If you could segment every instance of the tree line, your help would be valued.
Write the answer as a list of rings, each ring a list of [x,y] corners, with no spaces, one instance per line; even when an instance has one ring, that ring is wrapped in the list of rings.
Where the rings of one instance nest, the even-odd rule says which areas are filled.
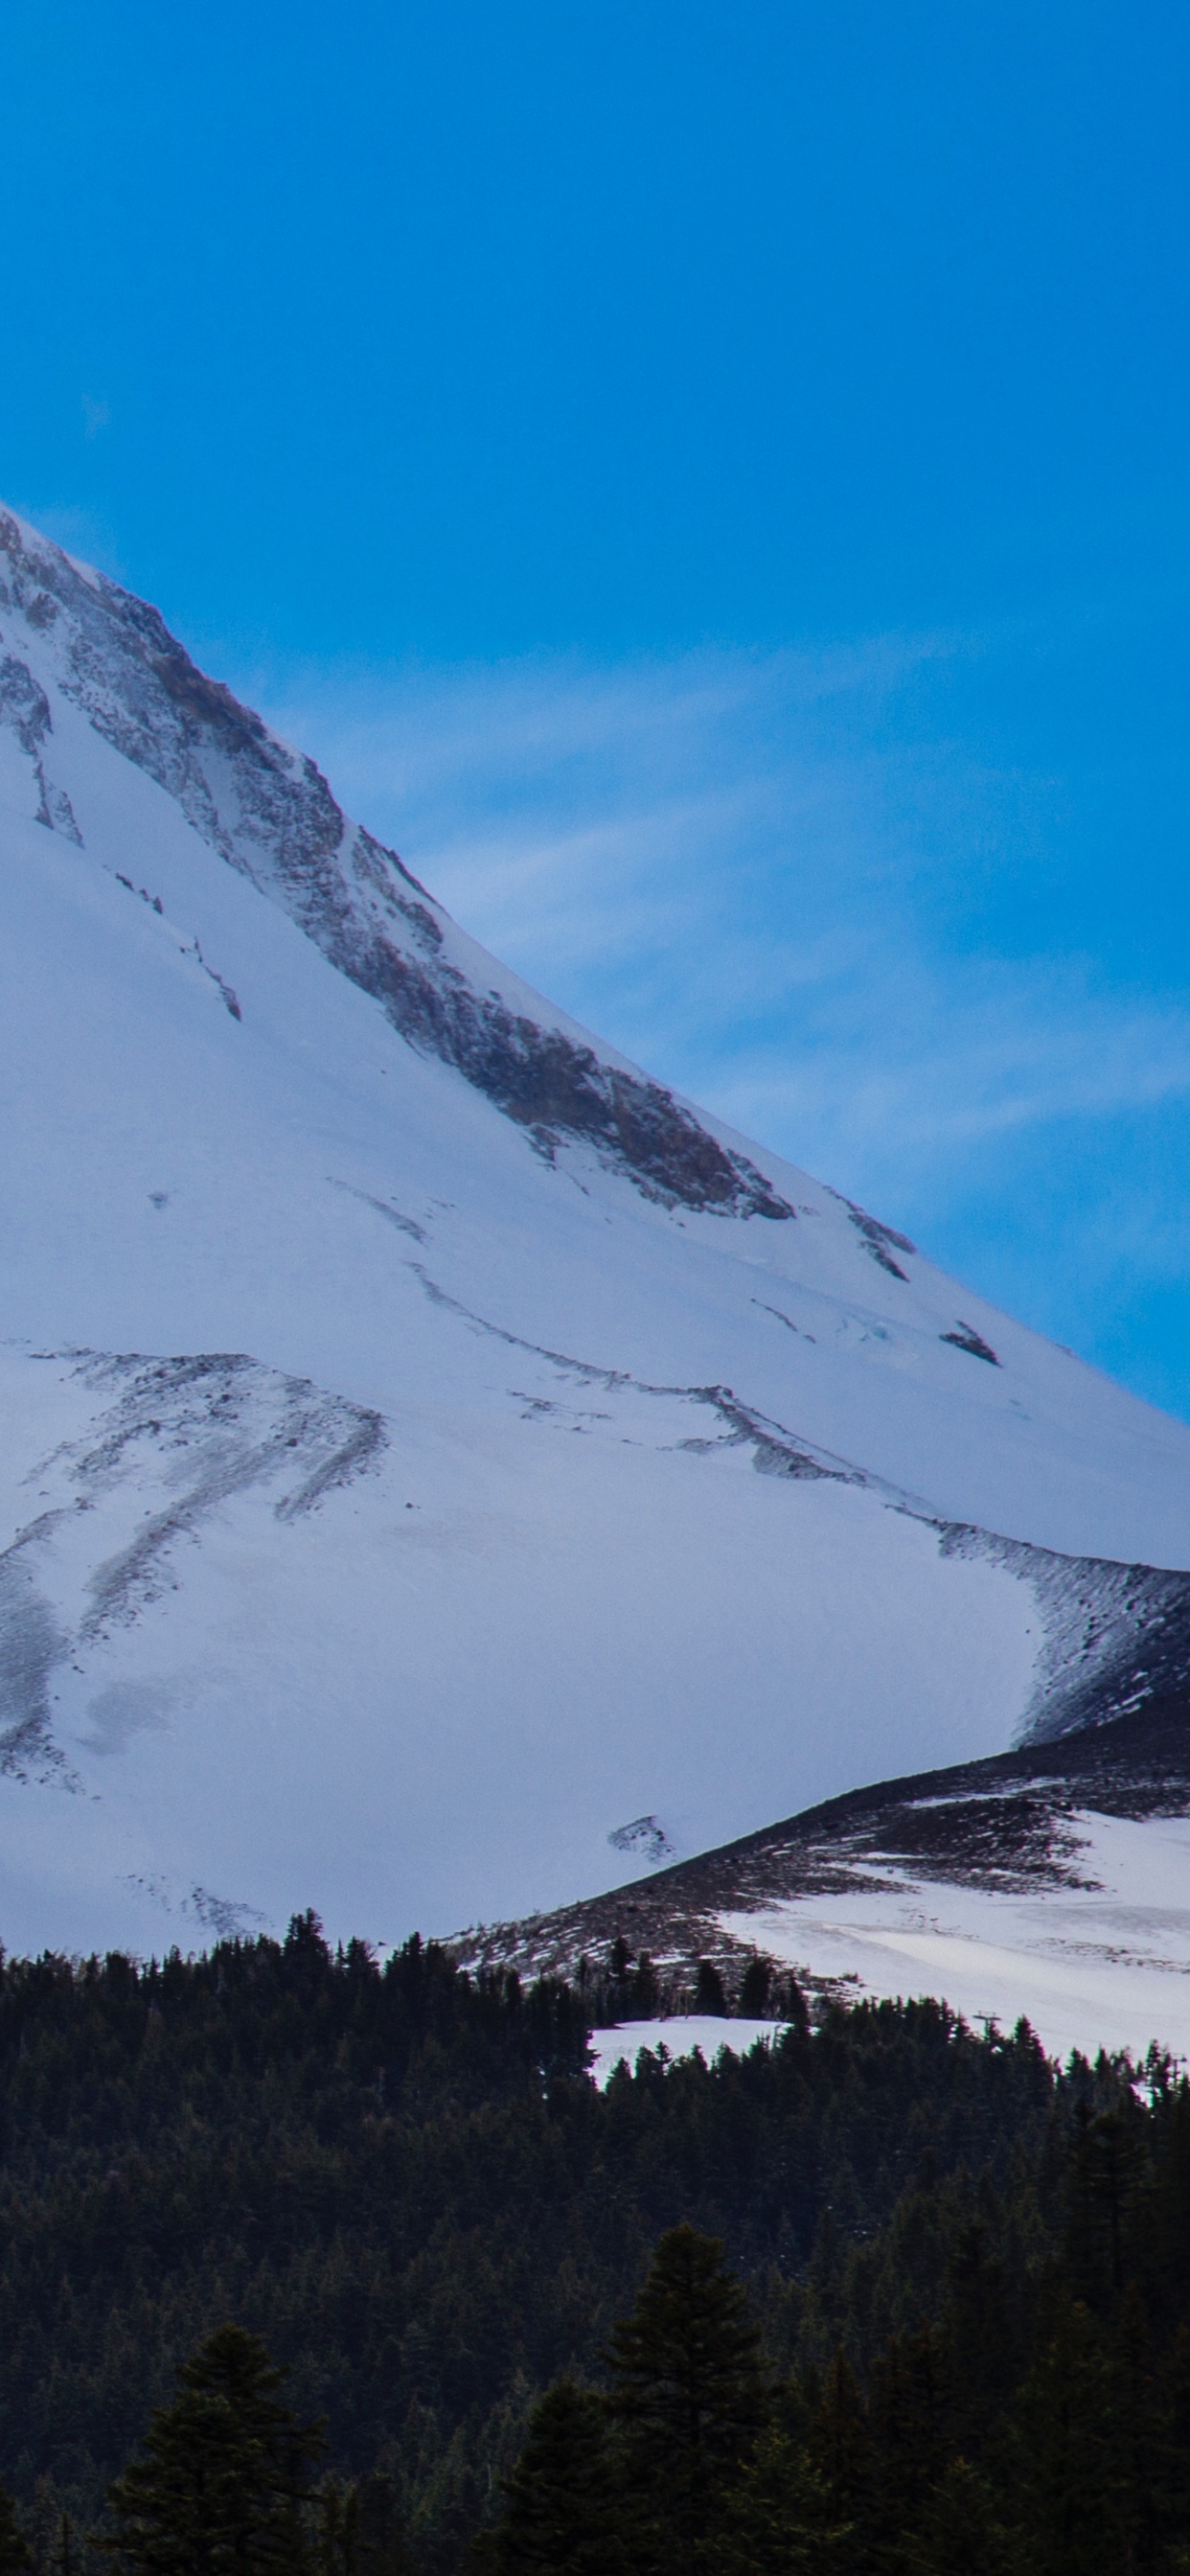
[[[936,2002],[816,2008],[783,1991],[784,2036],[749,2055],[667,2062],[659,2049],[597,2091],[583,2071],[590,2023],[639,2004],[653,1972],[621,1946],[574,1985],[462,1974],[441,1950],[414,1940],[381,1964],[360,1943],[333,1951],[306,1916],[282,1940],[226,1941],[198,1960],[0,1961],[0,2471],[14,2500],[10,2534],[46,2576],[97,2575],[114,2540],[130,2566],[197,2567],[191,2543],[137,2561],[124,2515],[171,2409],[205,2443],[230,2395],[201,2381],[242,2337],[289,2429],[267,2546],[330,2576],[455,2576],[476,2549],[507,2569],[547,2564],[515,2528],[541,2463],[560,2494],[559,2440],[572,2440],[585,2525],[603,2530],[609,2568],[832,2566],[839,2576],[966,2565],[956,2535],[966,2517],[986,2563],[1081,2571],[1174,2569],[1185,2550],[1182,2329],[1190,2316],[1190,2096],[1162,2058],[1050,2064],[1029,2030],[972,2032]],[[627,2400],[632,2323],[679,2239],[737,2321],[748,2397],[696,2529],[659,2503],[665,2487]]]

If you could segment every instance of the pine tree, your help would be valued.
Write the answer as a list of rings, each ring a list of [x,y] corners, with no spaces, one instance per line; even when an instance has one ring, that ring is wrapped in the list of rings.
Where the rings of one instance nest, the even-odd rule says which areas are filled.
[[[1095,2309],[1107,2306],[1123,2287],[1127,2225],[1141,2186],[1142,2150],[1135,2118],[1113,2109],[1090,2119],[1084,2110],[1075,2135],[1069,2175],[1069,2207],[1063,2258],[1065,2276],[1072,2295]]]
[[[762,2018],[767,2010],[772,1982],[772,1970],[770,1961],[757,1954],[749,1960],[740,1985],[738,2006],[741,2017]]]
[[[842,2347],[836,2351],[810,2423],[806,2448],[809,2467],[822,2485],[829,2526],[841,2535],[838,2548],[840,2568],[848,2576],[866,2576],[869,2543],[874,2517],[874,2465],[870,2429],[859,2386]]]
[[[726,2506],[720,2534],[706,2552],[714,2576],[831,2576],[847,2567],[853,2533],[833,2520],[824,2482],[809,2464],[804,2445],[783,2425],[773,2423],[762,2433],[753,2458]]]
[[[356,2519],[357,2564],[363,2576],[407,2576],[413,2564],[406,2541],[403,2522],[392,2480],[385,2474],[377,2473],[350,2490]]]
[[[313,2500],[316,2535],[312,2576],[409,2576],[411,2565],[391,2480],[383,2475],[343,2486],[334,2477],[323,2480]]]
[[[1133,2212],[1133,2238],[1137,2216],[1142,2214],[1143,2242],[1133,2246],[1134,2256],[1140,2254],[1150,2313],[1177,2327],[1190,2303],[1190,2088],[1183,2083],[1162,2099],[1158,2132],[1161,2152],[1140,2209]]]
[[[115,2529],[101,2544],[133,2576],[283,2576],[296,2576],[306,2559],[301,2509],[308,2492],[307,2465],[323,2446],[319,2429],[300,2423],[276,2396],[285,2375],[274,2366],[262,2342],[230,2323],[217,2329],[180,2370],[180,2393],[170,2408],[155,2410],[141,2460],[130,2465],[107,2491]]]
[[[723,2267],[721,2244],[684,2225],[663,2236],[631,2317],[613,2327],[608,2357],[613,2380],[608,2410],[622,2437],[628,2563],[634,2568],[688,2572],[701,2563],[713,2528],[747,2460],[767,2411],[756,2330],[750,2319],[744,2290]]]
[[[949,2365],[950,2406],[957,2450],[969,2459],[980,2454],[1007,2407],[1019,2369],[1017,2345],[1002,2263],[991,2253],[986,2226],[977,2218],[963,2228],[949,2263],[943,2341]]]
[[[1154,2460],[1154,2503],[1159,2523],[1168,2544],[1185,2552],[1190,2563],[1190,2330],[1182,2326],[1166,2356],[1155,2391]]]
[[[1158,2563],[1160,2544],[1159,2486],[1162,2466],[1159,2417],[1144,2306],[1134,2283],[1130,2285],[1120,2303],[1111,2344],[1112,2400],[1104,2438],[1117,2492],[1123,2559],[1128,2569],[1149,2570]]]
[[[999,2518],[995,2493],[985,2477],[961,2457],[954,2460],[926,2503],[917,2530],[906,2540],[900,2561],[908,2576],[1015,2576],[1021,2560]]]
[[[606,2412],[599,2398],[565,2378],[552,2387],[531,2413],[524,2448],[504,2487],[505,2511],[480,2559],[500,2576],[610,2576],[622,2565]]]
[[[18,2521],[14,2502],[4,2487],[0,2484],[0,2576],[22,2576],[34,2566],[33,2552]]]
[[[1119,2393],[1094,2320],[1085,2304],[1067,2301],[1059,2308],[1055,2332],[1022,2387],[1018,2399],[1018,2421],[1026,2472],[1022,2501],[1033,2561],[1041,2576],[1116,2576],[1123,2561],[1118,2477],[1109,2437]]]
[[[911,2338],[893,2338],[873,2374],[869,2423],[873,2439],[878,2500],[873,2546],[877,2565],[897,2566],[903,2537],[920,2522],[927,2498],[937,2486],[947,2466],[946,2392],[937,2343],[927,2327]]]
[[[694,2009],[697,2014],[716,2017],[727,2015],[727,2002],[721,1974],[712,1961],[702,1959],[698,1964],[694,2001]]]

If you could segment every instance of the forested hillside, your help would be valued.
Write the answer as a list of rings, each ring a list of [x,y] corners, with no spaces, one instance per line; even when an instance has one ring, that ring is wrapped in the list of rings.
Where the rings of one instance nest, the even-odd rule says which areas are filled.
[[[590,2019],[641,1997],[640,1975],[621,1959],[617,1986],[520,1988],[513,1976],[474,1980],[414,1940],[381,1968],[361,1944],[333,1954],[308,1916],[285,1939],[226,1942],[198,1961],[7,1961],[0,1974],[0,2467],[47,2569],[102,2519],[106,2486],[136,2452],[152,2408],[174,2398],[177,2366],[225,2319],[249,2329],[289,2371],[285,2399],[300,2420],[325,2419],[324,2472],[362,2483],[417,2570],[450,2576],[480,2524],[495,2521],[535,2403],[561,2377],[602,2388],[615,2324],[632,2310],[660,2235],[685,2223],[722,2241],[762,2337],[765,2389],[785,2385],[780,2422],[797,2443],[828,2392],[879,2412],[933,2353],[949,2378],[941,2465],[994,2442],[1058,2337],[1075,2335],[1087,2372],[1117,2370],[1126,2302],[1135,2372],[1166,2382],[1190,2303],[1190,2099],[1165,2065],[1050,2068],[1029,2031],[975,2036],[932,2002],[797,2014],[776,2047],[717,2062],[646,2060],[598,2093],[582,2069]]]

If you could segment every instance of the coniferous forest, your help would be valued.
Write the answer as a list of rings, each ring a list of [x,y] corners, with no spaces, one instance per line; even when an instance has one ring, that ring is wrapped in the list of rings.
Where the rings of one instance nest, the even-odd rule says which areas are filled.
[[[598,2092],[583,2070],[590,2024],[641,2008],[651,1972],[621,1952],[574,1987],[466,1974],[415,1939],[381,1967],[362,1944],[332,1953],[308,1916],[284,1940],[232,1941],[197,1960],[6,1961],[0,1969],[0,2375],[0,2567],[60,2576],[309,2569],[311,2576],[452,2576],[455,2570],[595,2576],[827,2569],[839,2576],[1073,2576],[1190,2569],[1190,2089],[1163,2058],[1050,2066],[1029,2029],[975,2034],[934,2002],[806,2010],[794,1992],[781,1998],[790,2026],[772,2048],[707,2064],[652,2055]]]

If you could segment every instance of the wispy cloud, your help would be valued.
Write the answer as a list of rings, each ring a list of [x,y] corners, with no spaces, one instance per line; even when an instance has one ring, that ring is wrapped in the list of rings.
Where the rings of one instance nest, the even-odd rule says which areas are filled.
[[[712,652],[609,668],[556,660],[482,668],[298,675],[270,692],[272,720],[322,760],[343,802],[392,842],[472,932],[551,997],[652,1070],[748,1132],[920,1233],[934,1251],[1066,1338],[1112,1357],[1093,1298],[1110,1274],[1117,1303],[1133,1166],[1136,1280],[1190,1266],[1190,1241],[1136,1161],[1138,1123],[1190,1119],[1190,994],[1129,987],[1101,940],[1079,939],[1079,903],[1045,839],[1055,782],[993,760],[937,723],[937,676],[979,646],[945,636],[885,639],[828,654]],[[1045,1195],[1044,1247],[1020,1221],[1020,1202]],[[1031,885],[1030,941],[1023,945],[1014,888]]]

